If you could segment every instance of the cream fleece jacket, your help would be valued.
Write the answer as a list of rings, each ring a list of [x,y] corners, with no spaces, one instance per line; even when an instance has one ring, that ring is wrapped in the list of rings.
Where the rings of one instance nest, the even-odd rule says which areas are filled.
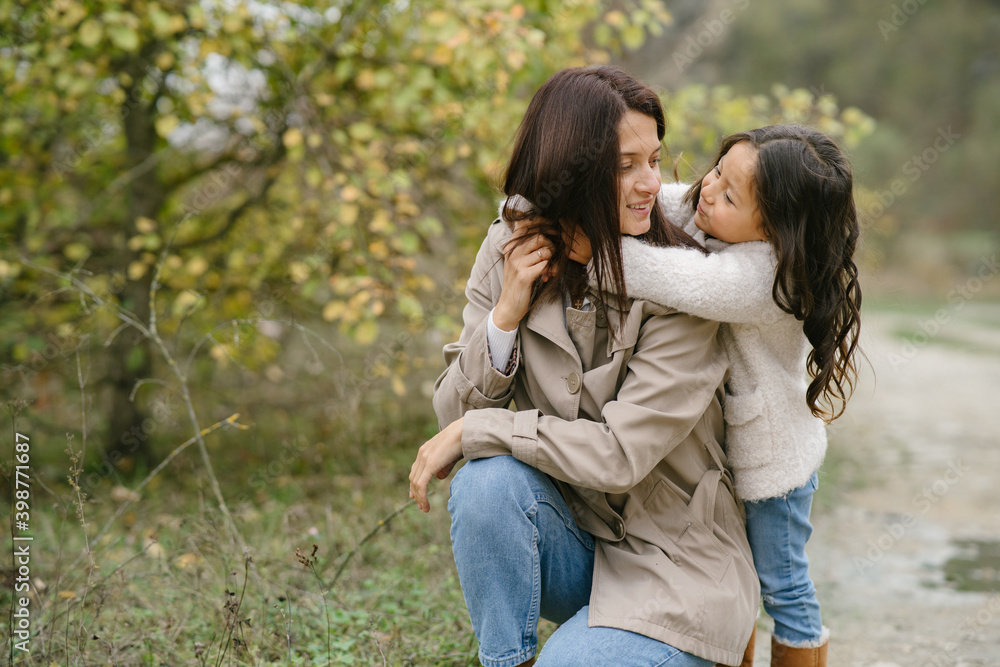
[[[810,346],[797,319],[779,308],[771,297],[777,258],[768,242],[725,243],[707,236],[696,227],[692,210],[682,203],[688,184],[662,184],[659,200],[667,219],[684,229],[711,252],[707,255],[695,249],[652,247],[629,235],[622,238],[626,290],[630,298],[647,300],[720,323],[719,337],[729,356],[731,366],[724,408],[726,427],[725,446],[739,496],[746,502],[781,496],[804,485],[823,462],[827,446],[824,421],[813,416],[806,403],[807,376],[806,359]],[[518,195],[514,207],[525,211],[532,206]]]
[[[807,375],[806,359],[810,346],[802,330],[802,323],[778,308],[771,295],[777,258],[768,242],[725,243],[704,235],[694,224],[694,213],[681,201],[689,186],[682,184],[666,184],[661,187],[660,203],[668,219],[688,231],[711,252],[707,255],[693,249],[652,247],[632,237],[622,238],[626,289],[630,297],[653,301],[693,315],[722,322],[719,336],[728,354],[731,367],[724,408],[726,427],[725,445],[738,493],[747,502],[781,496],[804,485],[823,462],[827,445],[824,422],[811,414],[806,402]]]

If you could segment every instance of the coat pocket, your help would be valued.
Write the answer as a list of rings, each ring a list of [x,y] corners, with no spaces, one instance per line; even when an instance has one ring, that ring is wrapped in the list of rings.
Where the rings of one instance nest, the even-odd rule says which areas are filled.
[[[726,428],[725,439],[725,448],[729,463],[734,468],[756,468],[767,464],[773,460],[773,430],[770,420],[770,409],[759,390],[742,394],[732,395],[727,388],[723,410]]]
[[[693,496],[689,496],[674,483],[664,478],[656,484],[643,504],[644,508],[663,539],[661,546],[673,562],[693,578],[706,577],[716,582],[721,582],[734,558],[714,533],[714,511],[715,501],[721,482],[721,470],[710,470],[704,474]]]

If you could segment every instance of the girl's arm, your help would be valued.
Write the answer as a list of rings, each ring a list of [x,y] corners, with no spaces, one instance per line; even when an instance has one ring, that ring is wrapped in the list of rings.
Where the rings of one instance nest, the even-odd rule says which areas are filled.
[[[773,250],[767,242],[749,242],[731,245],[707,255],[695,249],[650,246],[637,239],[626,236],[622,240],[626,291],[629,296],[662,304],[702,318],[731,323],[772,323],[786,314],[776,306],[772,296],[775,265]]]

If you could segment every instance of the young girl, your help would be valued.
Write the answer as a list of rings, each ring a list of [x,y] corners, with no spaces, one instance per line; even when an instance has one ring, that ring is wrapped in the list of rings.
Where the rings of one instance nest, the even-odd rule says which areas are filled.
[[[708,254],[688,249],[654,247],[626,237],[622,245],[627,295],[662,303],[696,316],[724,322],[719,334],[732,364],[724,409],[726,427],[725,444],[739,496],[746,502],[747,529],[767,613],[773,617],[772,665],[825,665],[829,630],[823,626],[804,547],[812,531],[808,515],[827,444],[824,424],[841,415],[856,378],[855,354],[859,327],[861,292],[853,257],[859,236],[850,165],[832,140],[814,129],[781,124],[732,135],[724,140],[713,168],[695,186],[663,185],[659,199],[666,215],[705,244]],[[585,257],[590,252],[583,241],[576,245]],[[747,653],[752,662],[753,637]]]

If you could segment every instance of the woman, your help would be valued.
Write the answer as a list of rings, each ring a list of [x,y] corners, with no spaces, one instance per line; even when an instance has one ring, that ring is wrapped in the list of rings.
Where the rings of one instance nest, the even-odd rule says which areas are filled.
[[[621,71],[607,66],[563,70],[541,87],[532,100],[520,128],[506,176],[504,219],[493,222],[468,282],[463,332],[458,342],[445,347],[447,369],[437,382],[433,404],[444,430],[421,447],[410,474],[410,495],[428,512],[426,489],[430,476],[445,477],[459,458],[469,459],[450,485],[453,551],[484,665],[499,667],[532,664],[539,615],[560,624],[539,657],[539,665],[699,665],[739,664],[756,617],[759,588],[746,538],[743,512],[725,467],[721,399],[728,362],[716,338],[718,324],[624,296],[620,235],[633,235],[661,245],[690,243],[689,237],[667,223],[658,206],[660,142],[666,125],[657,95]],[[579,229],[590,241],[598,290],[589,290],[582,258],[566,243]]]

